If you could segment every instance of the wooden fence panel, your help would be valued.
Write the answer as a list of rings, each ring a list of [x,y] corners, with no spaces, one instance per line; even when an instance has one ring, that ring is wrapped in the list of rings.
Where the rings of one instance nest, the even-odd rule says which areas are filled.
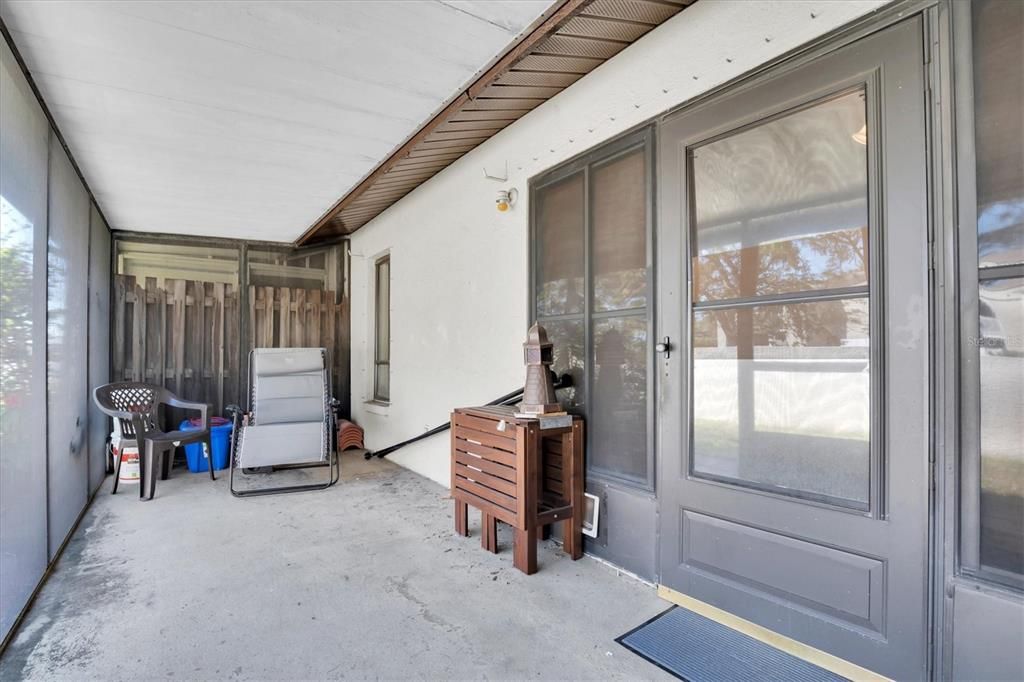
[[[305,289],[297,288],[292,290],[292,296],[294,311],[291,317],[290,337],[292,345],[298,347],[307,347],[307,343],[305,338],[306,312],[306,293]]]
[[[310,303],[307,315],[308,334],[310,339],[320,339],[321,335],[321,296],[322,292],[319,290],[310,290],[308,294]]]
[[[291,304],[291,289],[286,287],[277,288],[277,295],[280,303],[277,307],[279,311],[278,320],[278,347],[285,348],[293,347],[290,334],[292,309]]]
[[[346,400],[348,387],[348,301],[336,302],[335,291],[278,287],[250,287],[248,299],[248,334],[243,345],[240,336],[242,311],[238,287],[210,282],[147,278],[143,283],[132,276],[116,276],[114,284],[113,338],[113,379],[162,384],[184,399],[206,402],[213,406],[212,415],[223,415],[226,404],[246,404],[248,351],[257,347],[327,347],[336,397]]]
[[[212,306],[210,320],[211,333],[210,338],[210,345],[208,351],[210,359],[210,370],[212,374],[213,390],[217,403],[224,405],[224,338],[225,334],[224,323],[224,311],[225,283],[210,283],[213,305]]]
[[[240,342],[241,312],[238,289],[227,284],[224,293],[224,337],[222,366],[224,374],[224,393],[223,404],[237,404],[242,405],[246,402],[240,392],[243,388],[245,383],[241,379],[241,373],[246,365],[241,359]]]
[[[114,284],[113,376],[116,380],[139,381],[165,386],[184,399],[207,402],[213,406],[213,414],[223,414],[225,404],[239,402],[238,349],[239,308],[237,288],[218,283],[166,279],[160,286],[155,278],[147,278],[143,284],[131,276],[116,276]]]
[[[179,396],[183,396],[184,382],[184,352],[186,341],[184,332],[186,319],[185,308],[187,301],[187,282],[183,280],[167,281],[169,289],[173,291],[171,303],[173,310],[172,325],[169,332],[173,350],[171,372],[174,378],[174,390]]]
[[[334,395],[339,396],[348,386],[347,348],[347,302],[335,303],[335,291],[292,289],[285,287],[264,287],[250,286],[249,292],[251,329],[247,351],[254,348],[301,347],[323,347],[327,349],[332,372]],[[246,372],[244,362],[242,372]]]
[[[131,293],[131,301],[133,305],[132,348],[132,381],[144,381],[144,359],[146,328],[145,294],[143,289],[136,281]]]
[[[165,368],[163,349],[163,344],[166,338],[166,299],[163,292],[157,288],[156,278],[147,277],[145,281],[145,306],[143,312],[146,330],[143,347],[141,351],[144,364],[144,382],[163,385]]]
[[[182,378],[184,395],[202,395],[201,369],[202,365],[202,310],[203,288],[201,282],[197,290],[195,281],[185,281],[185,327],[175,327],[174,334],[184,339],[181,356],[182,360],[180,369],[176,367]]]

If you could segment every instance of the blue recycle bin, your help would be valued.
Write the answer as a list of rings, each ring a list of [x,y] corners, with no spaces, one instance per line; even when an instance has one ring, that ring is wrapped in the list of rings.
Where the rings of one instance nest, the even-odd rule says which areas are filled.
[[[212,453],[211,454],[215,469],[222,470],[228,467],[230,451],[230,438],[233,427],[232,421],[222,417],[211,417],[210,424]],[[208,472],[208,461],[203,455],[203,442],[188,444],[184,446],[188,467],[191,473]],[[184,431],[197,430],[201,427],[200,419],[188,419],[180,423],[179,429]]]

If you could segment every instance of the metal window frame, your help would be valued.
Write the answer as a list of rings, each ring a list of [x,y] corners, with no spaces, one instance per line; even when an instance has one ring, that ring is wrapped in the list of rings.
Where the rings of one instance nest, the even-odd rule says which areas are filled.
[[[1024,592],[1024,576],[1009,576],[985,569],[980,562],[981,527],[981,401],[980,346],[975,342],[980,334],[980,285],[986,281],[1024,277],[1024,264],[981,267],[979,263],[978,240],[976,143],[974,109],[973,19],[971,3],[952,3],[953,56],[953,104],[956,129],[954,170],[955,176],[957,235],[959,246],[958,316],[960,456],[954,488],[955,501],[958,505],[954,520],[957,552],[953,564],[954,574],[1017,592]]]
[[[391,336],[390,303],[391,262],[390,253],[386,253],[374,260],[374,352],[373,401],[379,403],[390,404],[390,356]],[[381,360],[379,352],[380,345],[379,340],[381,333],[380,325],[381,295],[381,277],[382,267],[386,263],[389,283],[387,291],[388,333],[387,346],[388,350],[387,359]],[[381,395],[380,390],[380,384],[379,377],[383,367],[389,376],[387,395]]]
[[[655,146],[656,122],[648,121],[529,179],[529,247],[528,309],[531,322],[560,321],[581,321],[584,329],[583,408],[580,412],[586,416],[592,404],[593,328],[595,321],[614,318],[641,317],[645,318],[647,335],[646,364],[646,476],[643,480],[587,464],[586,478],[652,494],[656,487],[655,439],[656,435],[656,369],[654,347],[656,302],[655,279]],[[647,210],[645,229],[646,243],[645,253],[647,277],[644,306],[604,311],[594,310],[592,303],[594,286],[592,272],[593,249],[592,222],[593,205],[591,171],[639,150],[643,150],[645,175],[644,199]],[[583,203],[584,311],[577,313],[546,315],[537,315],[537,280],[541,251],[538,233],[538,192],[578,174],[582,175],[584,191]]]

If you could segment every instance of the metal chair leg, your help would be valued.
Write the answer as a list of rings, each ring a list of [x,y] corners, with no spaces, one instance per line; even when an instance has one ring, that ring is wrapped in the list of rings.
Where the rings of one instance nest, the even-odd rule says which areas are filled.
[[[233,485],[235,465],[234,454],[230,463],[231,468],[229,474],[229,490],[234,497],[244,497],[268,495],[284,493],[324,490],[336,484],[340,478],[340,458],[337,452],[332,450],[329,454],[328,462],[304,465],[286,465],[278,468],[284,469],[329,468],[329,479],[323,483],[317,484],[302,484],[294,486],[287,486],[245,490],[236,490]],[[246,471],[243,466],[242,473]]]

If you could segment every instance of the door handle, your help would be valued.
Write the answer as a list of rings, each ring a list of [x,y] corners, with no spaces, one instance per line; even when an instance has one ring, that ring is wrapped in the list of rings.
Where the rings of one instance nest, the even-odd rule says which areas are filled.
[[[663,353],[666,359],[670,358],[672,347],[670,337],[665,336],[662,341],[656,344],[655,349],[658,353]]]

